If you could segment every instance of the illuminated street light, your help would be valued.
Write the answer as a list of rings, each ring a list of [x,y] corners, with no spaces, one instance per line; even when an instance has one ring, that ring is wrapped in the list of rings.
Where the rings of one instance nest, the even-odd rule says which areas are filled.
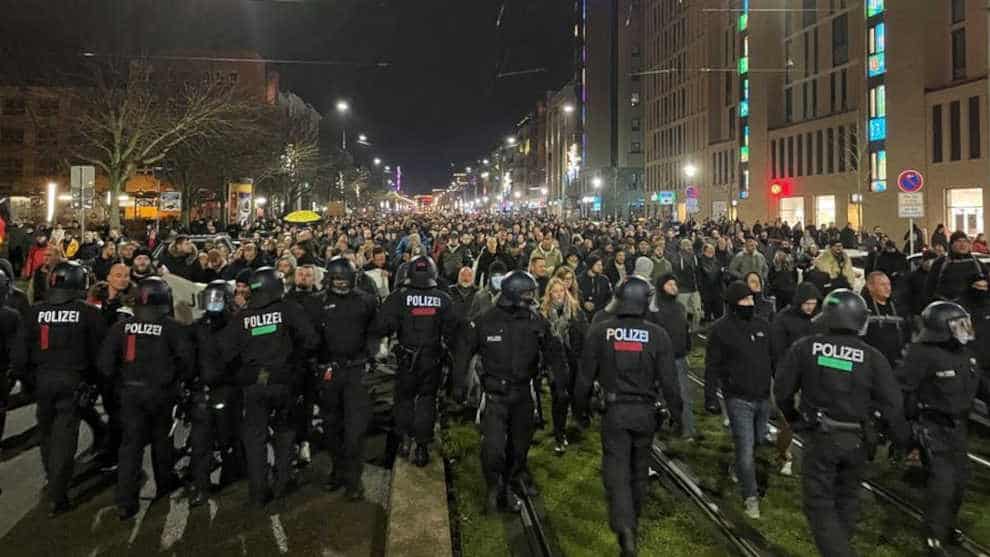
[[[376,157],[375,159],[374,157],[373,164],[376,166],[380,166],[382,162],[382,161],[380,158]]]
[[[350,106],[348,102],[343,100],[341,100],[336,103],[336,110],[341,113],[345,113],[350,110]]]
[[[516,137],[512,136],[510,136],[506,139],[506,143],[510,146],[514,146],[515,145],[517,141]]]
[[[485,159],[481,162],[486,166],[490,164],[490,163],[489,159]]]
[[[548,193],[548,189],[545,187],[541,188],[540,189],[541,195],[546,196]]]
[[[693,178],[697,175],[698,169],[694,164],[688,163],[683,168],[683,172],[685,176],[690,179]]]
[[[522,195],[521,192],[517,191],[515,193],[514,191],[513,197],[517,199],[521,198]]]
[[[47,184],[47,210],[46,214],[48,223],[52,222],[54,215],[57,189],[57,185],[54,181]]]
[[[472,172],[472,168],[469,166],[467,167],[466,168],[466,173],[470,173]]]
[[[592,181],[593,187],[596,189],[600,189],[602,186],[603,182],[601,178],[599,177],[595,177]]]
[[[487,179],[488,177],[489,179],[490,173],[486,171],[481,173],[480,176],[483,179]]]
[[[575,109],[575,108],[573,104],[568,103],[563,106],[563,111],[568,114],[574,113]]]
[[[391,171],[391,167],[387,165],[384,168],[386,172],[390,172]]]
[[[257,197],[255,200],[255,205],[259,207],[263,206],[267,203],[267,199],[264,197]]]
[[[367,135],[363,134],[359,134],[358,138],[359,142],[366,142],[369,140],[368,139]]]

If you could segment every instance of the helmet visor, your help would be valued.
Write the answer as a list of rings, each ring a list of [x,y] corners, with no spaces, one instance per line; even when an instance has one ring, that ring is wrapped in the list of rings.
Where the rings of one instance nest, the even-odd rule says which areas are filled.
[[[218,289],[212,288],[211,289],[205,290],[203,294],[203,308],[210,313],[221,313],[225,310],[226,304],[226,296],[224,292]]]
[[[969,316],[962,316],[949,320],[947,323],[949,329],[954,338],[961,344],[966,344],[976,339],[972,322]]]

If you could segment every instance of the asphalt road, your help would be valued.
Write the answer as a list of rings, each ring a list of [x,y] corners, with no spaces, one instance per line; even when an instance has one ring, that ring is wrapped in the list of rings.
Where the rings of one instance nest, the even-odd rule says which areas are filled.
[[[375,556],[384,554],[390,470],[377,465],[383,463],[384,435],[369,438],[364,481],[367,500],[357,503],[346,502],[340,492],[328,495],[320,487],[331,467],[326,453],[315,454],[313,464],[299,471],[300,489],[262,511],[247,511],[247,484],[241,481],[212,496],[207,505],[191,510],[182,489],[151,506],[155,481],[147,479],[142,489],[141,511],[133,521],[119,522],[113,500],[115,474],[103,475],[87,458],[92,435],[84,423],[80,429],[80,451],[70,496],[77,508],[59,518],[48,519],[42,492],[44,481],[38,447],[30,442],[35,425],[33,404],[10,412],[0,460],[0,554],[16,556],[181,555],[270,555],[291,554],[313,556]],[[145,476],[151,479],[150,448],[145,455]]]

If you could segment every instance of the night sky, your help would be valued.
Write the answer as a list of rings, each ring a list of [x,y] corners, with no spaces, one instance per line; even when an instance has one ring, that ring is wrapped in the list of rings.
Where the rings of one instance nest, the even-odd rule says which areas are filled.
[[[270,59],[341,61],[342,65],[279,65],[283,88],[297,93],[337,125],[333,104],[340,97],[350,99],[353,110],[347,124],[349,130],[366,132],[375,144],[370,153],[403,166],[404,190],[420,192],[449,183],[450,162],[460,164],[484,156],[548,90],[559,89],[572,75],[572,0],[101,0],[54,0],[31,2],[0,0],[0,42],[8,53],[44,50],[62,55],[73,50],[120,48],[145,52],[175,49],[251,49]],[[498,78],[499,73],[544,69],[537,73]]]

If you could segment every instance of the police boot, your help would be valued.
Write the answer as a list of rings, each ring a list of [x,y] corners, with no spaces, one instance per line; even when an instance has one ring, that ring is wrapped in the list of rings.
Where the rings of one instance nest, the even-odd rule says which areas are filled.
[[[408,460],[412,449],[413,442],[411,438],[405,435],[399,445],[397,455],[401,458]]]
[[[617,533],[618,541],[621,553],[620,554],[621,557],[635,557],[636,553],[636,536],[633,530],[628,528],[624,528]]]
[[[428,445],[422,443],[418,443],[416,447],[415,453],[414,457],[412,461],[414,465],[421,468],[426,466],[429,462],[429,452]]]

